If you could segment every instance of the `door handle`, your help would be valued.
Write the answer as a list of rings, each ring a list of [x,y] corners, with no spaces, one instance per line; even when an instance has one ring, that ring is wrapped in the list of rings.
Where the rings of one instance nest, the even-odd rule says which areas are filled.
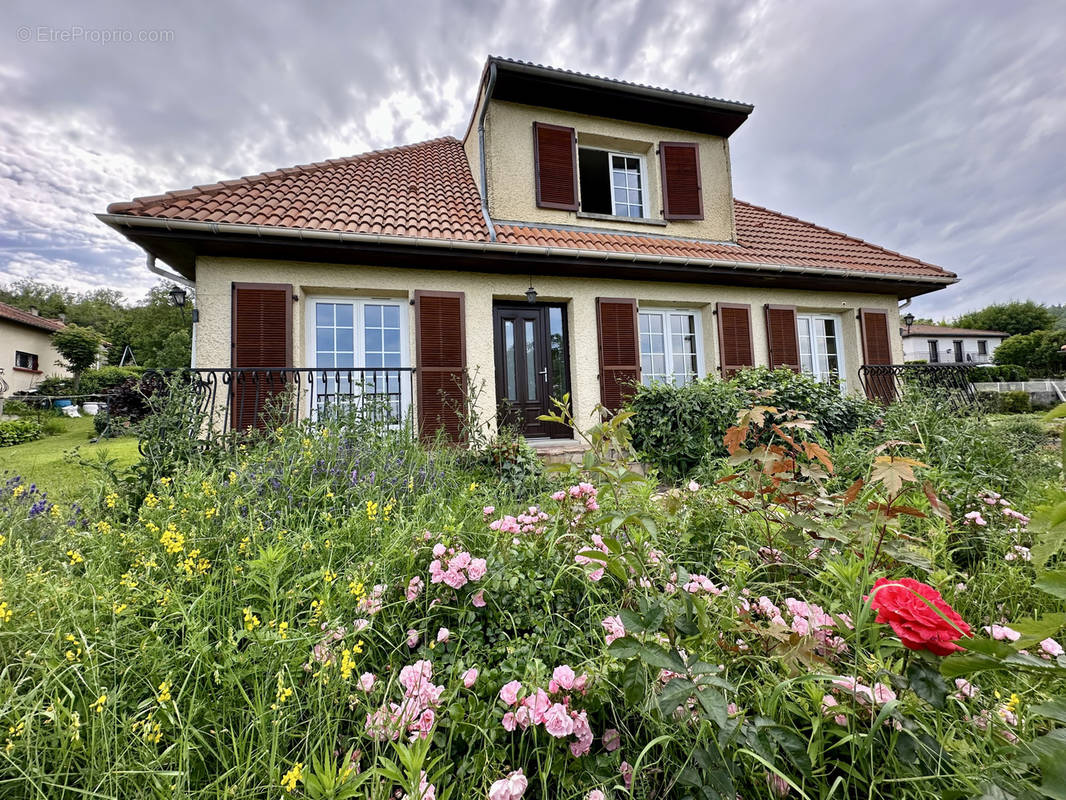
[[[539,374],[546,380],[547,380],[548,374],[548,370],[546,367],[541,370],[540,370]]]

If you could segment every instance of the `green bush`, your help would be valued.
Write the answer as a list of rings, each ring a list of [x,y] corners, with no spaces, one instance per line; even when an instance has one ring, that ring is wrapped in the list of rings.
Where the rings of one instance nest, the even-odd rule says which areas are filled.
[[[1032,404],[1031,399],[1028,393],[1024,391],[1010,391],[1001,394],[999,398],[999,408],[1004,413],[1030,413],[1032,410]]]
[[[0,422],[0,448],[35,440],[41,438],[43,433],[41,424],[32,420],[22,419]]]
[[[1028,334],[1011,336],[1002,342],[997,348],[993,356],[996,364],[1018,364],[1024,366],[1034,377],[1046,377],[1062,373],[1066,367],[1066,360],[1061,349],[1066,343],[1066,330],[1038,330]]]
[[[32,413],[31,407],[26,403],[20,400],[13,398],[5,399],[3,406],[3,413],[6,415],[20,416]]]
[[[80,394],[102,394],[113,388],[124,384],[128,379],[137,377],[143,373],[145,369],[138,367],[129,367],[108,366],[98,369],[87,370],[81,375]]]
[[[735,422],[738,411],[755,403],[804,412],[818,423],[818,428],[829,440],[869,423],[880,414],[879,407],[859,396],[842,394],[837,384],[817,381],[813,376],[784,369],[771,371],[763,367],[742,371],[729,381],[707,378],[681,386],[659,383],[639,388],[628,406],[635,414],[633,422],[633,443],[644,462],[659,469],[667,479],[676,480],[685,477],[703,460],[725,455],[723,439],[727,428]]]
[[[970,378],[975,382],[1021,382],[1029,379],[1028,371],[1022,366],[1011,364],[1003,364],[978,367],[973,368]]]
[[[36,393],[41,396],[48,397],[61,397],[73,394],[73,380],[70,378],[55,376],[51,376],[43,379],[35,385]]]

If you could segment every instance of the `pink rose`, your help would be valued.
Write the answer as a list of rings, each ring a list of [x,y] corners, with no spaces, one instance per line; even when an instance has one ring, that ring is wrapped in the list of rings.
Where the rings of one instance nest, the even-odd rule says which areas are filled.
[[[412,649],[418,646],[420,637],[419,633],[413,629],[407,630],[407,638],[406,642],[408,647]]]
[[[509,774],[506,778],[498,780],[491,785],[489,791],[489,800],[520,800],[529,784],[521,769]]]
[[[562,665],[555,668],[553,672],[552,680],[556,682],[559,686],[568,691],[573,688],[576,675],[572,669],[567,665]]]
[[[466,575],[457,567],[453,564],[449,565],[449,569],[442,574],[441,579],[447,586],[454,589],[458,589],[465,585],[468,581]]]
[[[487,563],[485,558],[472,558],[467,568],[467,575],[471,581],[478,581],[487,573]]]
[[[413,602],[421,593],[424,587],[424,582],[421,577],[415,576],[409,582],[406,592],[406,600],[409,602]]]
[[[604,747],[607,752],[612,752],[616,750],[620,747],[620,733],[615,729],[611,728],[604,731],[602,739]]]
[[[511,732],[515,730],[517,724],[516,715],[512,712],[509,711],[504,714],[502,721],[502,725],[506,731]]]
[[[476,668],[470,668],[464,672],[462,678],[465,688],[471,688],[477,680],[479,672]]]
[[[494,514],[495,510],[495,506],[485,506],[483,509],[483,515],[488,516]]]
[[[486,606],[486,602],[484,598],[484,590],[480,590],[472,596],[472,603],[474,607],[480,608]]]
[[[436,636],[436,641],[439,643],[447,643],[450,638],[450,631],[445,627],[441,627],[438,632]]]
[[[426,739],[431,734],[435,720],[435,712],[431,709],[426,708],[421,714],[418,719],[413,733],[417,734],[418,738]]]
[[[1050,656],[1058,657],[1064,654],[1064,649],[1058,642],[1051,638],[1046,638],[1039,643],[1041,650]]]
[[[624,626],[619,616],[612,616],[604,619],[601,623],[606,632],[606,644],[609,646],[613,641],[626,635]]]
[[[508,706],[512,706],[518,702],[518,692],[522,689],[522,684],[516,680],[512,680],[501,688],[499,695],[500,699]]]
[[[439,559],[445,554],[446,550],[445,546],[439,542],[434,545],[432,550],[432,554],[435,559]]]
[[[688,484],[688,490],[691,492],[697,492],[701,488],[699,483],[692,479]]]
[[[545,716],[552,704],[550,699],[544,689],[538,688],[534,694],[527,697],[523,700],[523,704],[529,709],[532,723],[534,724],[540,724],[544,722]]]
[[[602,791],[598,789],[592,789],[587,795],[586,800],[606,800],[606,797]]]
[[[360,677],[358,682],[359,686],[364,692],[372,692],[376,679],[372,673],[363,673]]]
[[[545,730],[551,735],[557,738],[564,738],[573,733],[574,728],[574,724],[566,707],[559,703],[556,703],[548,709],[543,718],[544,726]]]

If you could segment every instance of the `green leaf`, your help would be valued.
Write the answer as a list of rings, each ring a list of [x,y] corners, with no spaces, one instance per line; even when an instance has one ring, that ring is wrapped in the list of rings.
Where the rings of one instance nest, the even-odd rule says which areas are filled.
[[[1004,669],[1003,661],[997,658],[977,653],[955,653],[945,658],[941,663],[940,668],[941,675],[948,679],[969,675],[979,671],[991,669]]]
[[[1048,718],[1061,722],[1066,723],[1066,699],[1060,698],[1052,698],[1051,700],[1029,707],[1030,714]]]
[[[639,654],[642,660],[650,666],[683,674],[686,673],[686,666],[678,653],[673,650],[669,650],[654,644],[646,644],[640,647]]]
[[[1066,543],[1066,500],[1048,509],[1044,509],[1033,515],[1028,529],[1035,537],[1031,552],[1033,564],[1039,573],[1050,558],[1061,550]]]
[[[793,730],[777,725],[763,729],[769,734],[771,738],[785,754],[788,759],[804,776],[809,777],[812,771],[812,763],[807,751],[807,742]]]
[[[631,634],[642,633],[646,631],[644,619],[634,611],[630,609],[622,609],[619,613],[620,618],[626,631]]]
[[[1033,584],[1039,589],[1049,594],[1062,600],[1066,600],[1066,570],[1053,571],[1043,572]],[[1066,529],[1064,529],[1064,540],[1066,540]]]
[[[645,615],[643,620],[645,632],[653,632],[658,631],[665,617],[665,608],[660,604],[656,604],[649,609]]]
[[[936,708],[943,708],[948,691],[948,687],[936,668],[924,660],[914,660],[907,670],[907,678],[911,689],[921,698]]]
[[[719,728],[723,728],[729,723],[726,697],[715,688],[707,687],[699,690],[696,696],[707,717],[716,723]]]
[[[696,688],[692,681],[685,678],[674,678],[665,685],[660,694],[659,701],[659,707],[662,713],[668,716],[690,697],[694,695]]]
[[[628,705],[635,706],[643,700],[646,690],[646,673],[643,665],[637,658],[628,662],[623,672],[622,683],[624,696]]]
[[[641,643],[628,635],[614,640],[608,647],[607,651],[610,655],[619,660],[626,660],[638,655],[641,651]]]

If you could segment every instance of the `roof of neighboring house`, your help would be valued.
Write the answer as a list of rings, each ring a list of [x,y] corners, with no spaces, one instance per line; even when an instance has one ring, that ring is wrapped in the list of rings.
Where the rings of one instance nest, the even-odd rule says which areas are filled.
[[[51,332],[59,330],[66,326],[61,320],[42,317],[20,309],[5,303],[0,303],[0,319],[17,323]]]
[[[426,142],[295,167],[109,205],[108,214],[212,223],[410,237],[429,240],[489,242],[489,233],[481,211],[480,198],[461,143],[450,136]],[[504,244],[544,246],[566,250],[715,260],[757,266],[813,267],[846,273],[867,273],[896,278],[942,278],[946,284],[955,278],[954,273],[849,236],[761,207],[735,200],[734,206],[738,242],[734,244],[660,235],[515,222],[496,224],[498,241]]]
[[[979,337],[996,337],[1007,338],[1010,334],[998,331],[958,328],[947,326],[920,324],[912,324],[908,330],[905,326],[902,330],[904,338],[911,336],[917,336],[926,337],[930,336]]]

